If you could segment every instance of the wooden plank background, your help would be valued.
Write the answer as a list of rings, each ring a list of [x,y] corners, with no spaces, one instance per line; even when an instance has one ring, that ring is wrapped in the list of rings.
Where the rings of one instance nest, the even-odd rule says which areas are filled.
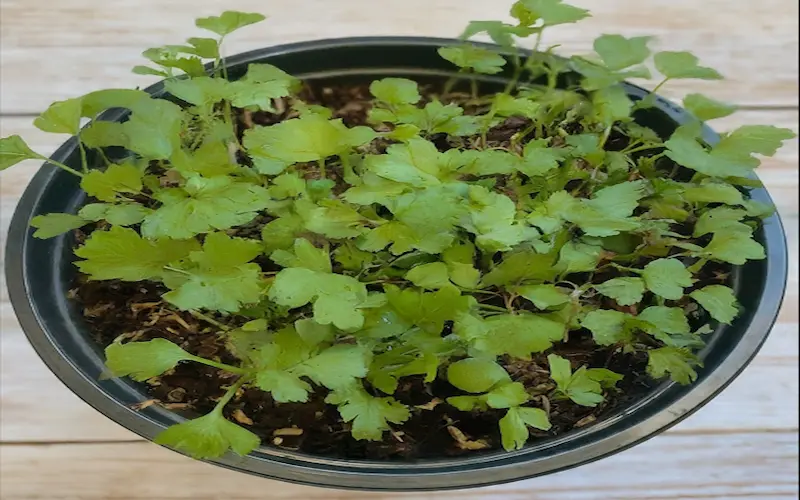
[[[758,171],[774,198],[787,228],[791,260],[790,281],[779,321],[765,347],[745,373],[711,404],[669,432],[609,459],[544,478],[463,492],[427,494],[354,493],[292,485],[251,477],[199,463],[146,442],[96,413],[60,384],[36,356],[27,343],[10,306],[4,280],[0,289],[0,418],[0,496],[3,500],[122,499],[415,499],[665,499],[798,498],[798,145],[795,139]],[[507,19],[508,2],[473,0],[233,0],[225,2],[210,0],[1,0],[0,5],[0,135],[22,134],[39,153],[50,154],[65,137],[43,134],[30,123],[51,101],[76,96],[99,88],[145,86],[153,80],[130,74],[143,49],[198,35],[192,19],[227,9],[264,12],[272,17],[266,23],[243,31],[225,43],[229,53],[299,40],[360,35],[455,36],[470,19]],[[794,0],[705,0],[574,0],[575,4],[592,9],[595,17],[577,26],[558,26],[545,39],[564,53],[586,53],[598,34],[655,35],[657,48],[677,50],[689,49],[728,78],[722,82],[677,81],[664,92],[673,99],[697,91],[741,105],[741,113],[714,123],[718,130],[728,130],[742,124],[773,124],[798,130],[798,2]],[[4,244],[13,208],[38,164],[30,162],[0,176],[0,236]]]

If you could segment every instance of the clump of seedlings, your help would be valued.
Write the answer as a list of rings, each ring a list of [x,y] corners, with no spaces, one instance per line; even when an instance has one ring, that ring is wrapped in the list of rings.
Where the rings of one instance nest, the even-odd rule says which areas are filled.
[[[155,441],[204,459],[231,451],[244,455],[263,444],[351,458],[443,456],[501,447],[508,450],[594,422],[610,411],[642,397],[661,378],[687,385],[696,379],[703,336],[719,323],[735,323],[739,310],[730,279],[735,267],[766,256],[754,233],[773,208],[749,199],[759,155],[772,155],[793,132],[770,126],[747,125],[727,134],[713,148],[700,139],[701,122],[730,115],[734,107],[698,94],[687,95],[682,105],[697,118],[663,137],[637,120],[655,104],[653,96],[633,101],[621,84],[626,78],[650,77],[649,58],[662,77],[656,89],[675,79],[721,79],[688,52],[650,52],[648,37],[599,36],[591,56],[559,57],[541,47],[542,32],[551,26],[582,20],[589,12],[554,0],[519,0],[510,9],[517,24],[489,21],[470,22],[460,44],[440,48],[439,54],[458,69],[458,78],[438,86],[396,77],[339,86],[302,82],[270,64],[251,64],[241,78],[231,81],[219,45],[233,31],[265,19],[258,14],[232,12],[197,20],[197,26],[216,35],[143,52],[153,65],[134,68],[135,73],[164,76],[168,100],[137,90],[103,90],[52,104],[34,123],[43,131],[77,136],[81,161],[71,165],[49,162],[76,176],[91,200],[76,213],[43,214],[31,219],[37,239],[75,233],[78,277],[71,292],[106,351],[109,373],[148,383],[154,402],[196,415],[164,431]],[[0,169],[26,159],[46,160],[16,135],[0,141]],[[478,75],[508,74],[504,91],[488,92]],[[113,107],[131,111],[125,122],[105,121],[97,116]],[[498,48],[467,42],[476,34],[488,34]],[[534,53],[516,51],[517,42],[534,37]]]

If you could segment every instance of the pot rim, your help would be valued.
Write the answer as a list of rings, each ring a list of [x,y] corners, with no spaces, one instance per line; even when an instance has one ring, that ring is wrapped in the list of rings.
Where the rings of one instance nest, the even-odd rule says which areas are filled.
[[[244,458],[229,454],[220,458],[206,461],[226,468],[290,482],[335,488],[398,491],[440,490],[485,486],[530,478],[571,468],[617,453],[648,439],[680,422],[710,401],[742,372],[762,346],[775,322],[784,295],[788,272],[786,240],[779,216],[775,214],[764,221],[763,240],[767,254],[762,295],[748,325],[736,325],[746,330],[741,340],[715,369],[706,372],[684,392],[675,383],[665,383],[631,406],[593,425],[515,452],[498,452],[469,457],[412,462],[344,460],[327,458],[262,447]],[[31,295],[28,267],[34,264],[26,259],[29,241],[29,222],[47,187],[61,171],[45,163],[29,184],[19,202],[10,225],[6,251],[6,274],[10,299],[23,330],[39,356],[53,373],[74,393],[105,416],[150,441],[165,427],[164,420],[181,421],[178,415],[156,407],[147,412],[135,412],[109,394],[100,381],[89,377],[54,341],[53,333],[45,329]],[[456,39],[421,37],[350,37],[298,42],[249,51],[226,58],[229,67],[247,64],[278,56],[300,56],[312,50],[421,47],[427,49],[459,43]],[[687,113],[666,99],[657,97],[655,105],[677,123],[688,120]],[[386,71],[420,76],[451,74],[455,72],[421,70],[386,64]],[[77,148],[75,138],[71,138],[50,157],[61,162]],[[765,188],[751,190],[752,199],[772,203]],[[650,93],[640,87],[625,83],[626,90],[640,98]],[[712,144],[720,137],[704,124],[703,139]],[[163,83],[159,82],[144,90],[157,95],[163,94]],[[300,74],[300,78],[312,78],[323,73]],[[108,116],[123,117],[123,112]],[[363,68],[374,74],[375,68]],[[328,74],[346,74],[346,70]],[[655,407],[660,398],[663,406]]]

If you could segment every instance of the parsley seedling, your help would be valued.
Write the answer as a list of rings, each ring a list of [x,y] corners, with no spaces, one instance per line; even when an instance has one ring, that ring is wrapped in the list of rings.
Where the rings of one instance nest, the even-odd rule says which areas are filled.
[[[337,406],[341,421],[357,440],[380,440],[436,408],[448,428],[471,412],[498,422],[482,436],[509,450],[523,448],[532,429],[549,432],[552,404],[561,405],[557,429],[570,428],[563,408],[595,408],[633,386],[634,373],[619,374],[585,360],[636,355],[649,376],[687,384],[698,378],[696,353],[713,323],[735,323],[740,307],[726,275],[734,266],[766,257],[755,231],[773,209],[748,199],[752,171],[795,134],[772,126],[746,125],[726,134],[713,148],[700,140],[701,122],[730,115],[736,107],[698,94],[688,94],[682,104],[696,118],[664,138],[634,120],[633,112],[653,105],[653,96],[634,102],[618,84],[630,77],[648,77],[650,61],[662,76],[655,90],[675,79],[721,79],[688,52],[650,52],[650,38],[603,34],[594,41],[594,54],[559,60],[550,49],[523,56],[517,41],[533,37],[537,50],[548,27],[580,21],[590,13],[559,0],[518,0],[510,9],[514,23],[474,20],[462,34],[462,43],[438,51],[470,84],[470,95],[457,91],[453,80],[438,94],[406,78],[384,77],[368,84],[372,99],[355,125],[333,116],[334,110],[300,99],[303,83],[270,64],[251,64],[241,79],[231,82],[220,49],[225,37],[265,18],[259,14],[230,12],[197,20],[197,26],[216,36],[144,51],[152,66],[136,66],[134,73],[162,76],[173,100],[155,99],[140,90],[109,89],[54,103],[33,122],[45,132],[78,136],[80,166],[49,162],[75,176],[91,201],[75,213],[39,214],[31,220],[35,238],[49,238],[80,228],[91,229],[75,251],[77,269],[88,279],[160,284],[165,308],[188,312],[216,329],[191,335],[220,335],[230,363],[189,353],[191,341],[179,345],[162,338],[114,342],[105,350],[110,374],[154,383],[185,363],[198,363],[222,372],[227,387],[207,415],[170,427],[155,440],[201,458],[215,458],[230,450],[243,456],[259,445],[259,436],[226,418],[225,405],[239,402],[243,390],[265,392],[275,404],[318,402]],[[17,135],[0,139],[0,170],[26,160],[45,160]],[[438,401],[414,407],[402,403],[403,383],[415,376]],[[477,77],[506,71],[512,76],[504,92],[481,95]],[[120,124],[95,118],[109,108],[127,108],[131,117]],[[573,357],[576,338],[603,355]],[[468,39],[487,34],[502,50],[474,46]],[[709,262],[726,272],[708,272]]]

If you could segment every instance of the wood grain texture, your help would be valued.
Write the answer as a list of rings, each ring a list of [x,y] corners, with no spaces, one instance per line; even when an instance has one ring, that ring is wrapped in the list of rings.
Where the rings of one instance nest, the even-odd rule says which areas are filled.
[[[470,19],[507,19],[510,1],[448,0],[348,0],[344,1],[306,0],[301,3],[294,0],[237,0],[221,5],[218,0],[120,1],[71,0],[58,2],[47,0],[6,0],[2,3],[0,56],[2,63],[0,110],[4,113],[30,113],[40,111],[54,100],[72,97],[100,88],[145,85],[153,80],[130,74],[130,68],[145,61],[139,53],[148,47],[178,43],[190,36],[200,36],[192,21],[198,16],[218,14],[223,8],[262,12],[271,16],[264,24],[243,30],[226,40],[226,54],[295,41],[348,36],[380,35],[457,36]],[[572,2],[591,10],[593,17],[576,25],[561,25],[548,30],[546,44],[560,44],[558,51],[564,54],[589,53],[593,39],[603,33],[656,36],[652,47],[673,50],[692,50],[707,65],[717,68],[727,79],[718,83],[689,80],[671,82],[663,91],[667,97],[680,97],[689,92],[706,92],[715,97],[748,106],[797,106],[798,3],[791,0],[767,0],[756,2],[673,0],[608,0],[603,2],[579,0]]]
[[[281,483],[236,473],[209,465],[199,463],[149,443],[22,445],[5,445],[0,450],[3,467],[3,498],[11,500],[123,500],[146,499],[171,500],[251,499],[296,500],[398,500],[402,499],[427,500],[483,499],[498,500],[587,500],[592,499],[641,500],[765,498],[789,500],[797,496],[797,433],[779,432],[745,433],[702,436],[702,443],[697,436],[667,435],[651,440],[623,453],[576,469],[537,479],[468,491],[402,494],[337,491]]]

